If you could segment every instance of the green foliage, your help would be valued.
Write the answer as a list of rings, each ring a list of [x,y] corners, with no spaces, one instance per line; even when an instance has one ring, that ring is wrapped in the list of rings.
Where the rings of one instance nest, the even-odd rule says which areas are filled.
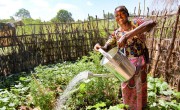
[[[13,16],[8,17],[11,19],[0,19],[0,23],[5,23],[10,22],[11,23],[15,22],[15,20]]]
[[[87,106],[92,105],[94,107],[95,104],[97,104],[97,102],[106,102],[106,107],[110,106],[111,105],[117,104],[119,102],[118,95],[119,85],[116,78],[93,78],[86,81],[79,86],[79,90],[75,92],[72,96],[67,102],[67,106],[71,108],[77,108],[75,109],[81,108],[85,108]]]
[[[24,105],[29,106],[34,105],[35,107],[39,107],[43,110],[51,110],[54,108],[57,97],[62,94],[68,84],[74,76],[83,71],[87,70],[97,74],[105,73],[109,73],[104,67],[100,65],[100,60],[103,56],[101,54],[94,52],[90,52],[89,56],[85,56],[81,59],[76,62],[72,63],[73,62],[67,62],[48,65],[44,66],[40,65],[34,69],[34,71],[30,77],[23,73],[20,76],[16,75],[2,80],[0,84],[1,89],[0,90],[0,109],[14,110],[19,108],[19,106]],[[71,97],[66,101],[65,108],[71,110],[77,109],[100,110],[111,110],[128,109],[127,105],[122,104],[122,99],[118,95],[120,87],[119,81],[114,77],[110,77],[106,78],[92,78],[85,80],[81,83],[77,85],[77,86],[71,93]],[[148,78],[148,100],[149,104],[147,109],[154,110],[176,110],[180,109],[180,93],[171,90],[168,86],[168,84],[161,79],[149,77]]]
[[[39,82],[34,76],[33,80],[30,85],[31,89],[29,90],[31,90],[31,94],[33,98],[35,105],[37,105],[43,110],[52,110],[54,106],[55,100],[54,92],[47,88],[46,88],[40,84],[40,80]]]
[[[124,109],[128,109],[128,105],[122,104],[118,104],[114,106],[110,106],[109,109],[105,108],[102,107],[106,107],[106,103],[104,102],[99,102],[101,103],[97,103],[97,104],[93,106],[89,106],[85,109],[88,110],[93,110],[91,109],[101,110],[117,110]]]
[[[115,106],[109,106],[111,107],[107,110],[115,110],[124,109],[128,109],[129,106],[124,104],[119,104]]]
[[[180,102],[180,92],[174,92],[174,94],[173,94],[178,101]]]
[[[89,57],[87,56],[83,56],[81,60],[80,60],[78,64],[83,64],[84,66],[84,64],[88,66],[89,65],[93,65],[91,66],[94,68],[88,67],[89,68],[87,69],[92,68],[89,70],[95,73],[106,73],[107,71],[101,64],[100,66],[101,57],[102,59],[102,54],[101,54],[98,52],[89,52]]]
[[[179,108],[179,95],[178,97],[179,92],[176,92],[171,89],[170,88],[168,84],[161,79],[156,78],[148,77],[148,95],[149,107],[153,110],[163,110],[161,109],[166,110],[172,109],[174,110],[178,110]]]
[[[64,22],[65,23],[74,21],[73,17],[72,19],[72,14],[66,10],[62,9],[63,10],[59,10],[57,13],[56,17],[51,20],[53,22],[58,22],[56,21],[60,22]]]
[[[20,73],[8,76],[9,77],[2,77],[1,75],[0,80],[1,78],[0,83],[0,87],[1,89],[6,88],[4,89],[8,88],[12,87],[12,86],[20,84],[19,83],[19,82],[23,84],[25,86],[27,86],[30,81],[30,79],[26,77],[28,77],[28,74],[24,72],[23,72],[21,73]]]
[[[106,103],[105,102],[102,102],[98,103],[93,106],[89,106],[86,108],[87,110],[92,109],[94,108],[99,109],[102,107],[105,107],[106,105]]]
[[[18,108],[18,106],[23,105],[30,106],[32,103],[29,96],[29,88],[28,84],[30,81],[30,77],[25,77],[25,74],[23,73],[19,73],[19,75],[14,75],[7,77],[5,81],[4,82],[0,84],[2,88],[3,88],[5,89],[0,89],[0,110],[14,110]]]
[[[23,23],[27,25],[30,24],[42,24],[42,21],[39,19],[25,18],[27,19],[23,19]]]
[[[31,18],[30,12],[27,10],[23,8],[22,8],[17,11],[19,12],[16,12],[15,16],[23,19],[26,18]]]

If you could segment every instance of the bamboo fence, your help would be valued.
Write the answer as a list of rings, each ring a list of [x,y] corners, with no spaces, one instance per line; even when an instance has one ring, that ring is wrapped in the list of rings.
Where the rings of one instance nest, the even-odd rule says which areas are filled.
[[[8,75],[24,71],[28,71],[41,64],[42,65],[53,63],[68,61],[74,61],[83,56],[88,55],[88,52],[93,51],[93,48],[96,43],[104,44],[108,37],[111,32],[117,28],[117,25],[114,19],[99,19],[97,17],[93,20],[90,19],[86,21],[74,23],[53,23],[31,24],[22,26],[18,26],[15,28],[6,27],[1,25],[0,38],[0,76],[8,76]],[[149,49],[149,53],[151,61],[148,66],[148,70],[154,77],[158,77],[163,76],[168,83],[174,87],[180,92],[180,31],[180,27],[179,10],[174,14],[169,14],[165,11],[153,13],[142,17],[149,18],[155,20],[158,24],[151,32],[146,34],[147,38],[146,43]]]

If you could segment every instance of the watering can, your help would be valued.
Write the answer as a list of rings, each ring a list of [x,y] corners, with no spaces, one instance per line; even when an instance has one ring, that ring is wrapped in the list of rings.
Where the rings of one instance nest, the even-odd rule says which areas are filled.
[[[114,49],[113,47],[110,51],[106,52],[102,49],[100,47],[99,51],[103,56],[102,60],[101,61],[101,65],[105,66],[108,70],[116,76],[121,82],[125,82],[132,78],[133,75],[135,74],[136,68],[128,59],[122,52],[118,51],[118,49],[116,46]]]

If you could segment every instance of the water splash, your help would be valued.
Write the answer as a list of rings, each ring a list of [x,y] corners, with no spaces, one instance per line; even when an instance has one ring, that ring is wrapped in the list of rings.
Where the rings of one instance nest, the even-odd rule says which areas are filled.
[[[82,71],[84,72],[81,72],[72,79],[70,83],[69,83],[67,87],[64,91],[62,95],[58,98],[56,108],[55,106],[55,110],[61,110],[65,103],[68,98],[72,92],[72,91],[76,85],[84,80],[89,79],[87,78],[98,77],[109,77],[113,75],[101,74],[93,74],[92,72],[86,71]]]

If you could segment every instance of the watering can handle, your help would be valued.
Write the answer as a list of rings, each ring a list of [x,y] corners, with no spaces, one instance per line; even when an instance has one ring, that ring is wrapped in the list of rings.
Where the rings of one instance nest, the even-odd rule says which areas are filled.
[[[100,48],[97,50],[110,61],[112,60],[112,57],[102,49]]]
[[[115,66],[118,65],[116,61],[114,60],[112,56],[103,50],[104,49],[99,48],[98,51],[106,58]]]

